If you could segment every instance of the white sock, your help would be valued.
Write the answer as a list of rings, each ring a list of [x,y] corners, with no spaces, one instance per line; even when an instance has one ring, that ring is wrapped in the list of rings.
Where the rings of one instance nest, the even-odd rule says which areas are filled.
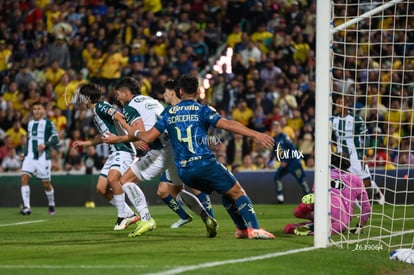
[[[25,207],[30,208],[30,192],[31,194],[30,186],[28,185],[23,185],[25,186],[21,186],[21,194],[24,208]]]
[[[115,203],[115,207],[117,208],[117,213],[118,217],[125,217],[124,209],[125,195],[124,193],[116,195],[116,194],[113,195],[113,199]]]
[[[133,205],[137,211],[141,219],[141,220],[146,221],[150,220],[151,216],[148,207],[145,196],[141,189],[136,184],[132,182],[129,182],[122,185],[122,188],[130,201]]]
[[[54,190],[53,188],[49,191],[45,190],[45,193],[47,197],[48,201],[48,206],[55,206],[54,195]]]
[[[112,206],[116,206],[115,200],[114,197],[109,201],[108,200],[109,204],[111,204]]]

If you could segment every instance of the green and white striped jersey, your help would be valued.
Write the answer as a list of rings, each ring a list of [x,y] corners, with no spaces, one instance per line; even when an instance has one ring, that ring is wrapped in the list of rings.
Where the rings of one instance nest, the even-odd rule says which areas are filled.
[[[39,120],[35,120],[33,119],[29,121],[27,129],[27,141],[26,146],[24,151],[24,155],[33,159],[38,159],[40,155],[37,149],[38,145],[43,144],[47,145],[44,152],[46,159],[49,160],[50,158],[50,152],[51,146],[58,144],[59,140],[58,139],[58,134],[54,124],[48,119],[44,118]]]
[[[98,102],[95,106],[94,111],[93,109],[94,115],[94,122],[99,132],[104,135],[107,132],[117,135],[123,135],[128,134],[126,130],[122,128],[118,122],[113,120],[113,116],[116,112],[116,109],[112,105],[107,102]],[[131,143],[118,143],[116,144],[109,144],[110,153],[118,151],[123,151],[133,153],[135,154],[135,151]]]
[[[339,153],[346,153],[352,158],[362,159],[364,150],[364,136],[368,131],[364,122],[360,116],[355,117],[349,114],[343,118],[339,116],[333,117],[332,124],[333,130],[335,134],[336,139],[337,151]]]

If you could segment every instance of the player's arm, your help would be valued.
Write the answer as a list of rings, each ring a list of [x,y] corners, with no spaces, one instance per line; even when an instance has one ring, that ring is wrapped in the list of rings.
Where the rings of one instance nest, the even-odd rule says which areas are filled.
[[[137,131],[145,131],[145,129],[144,124],[142,119],[137,119],[132,123],[131,127],[125,128],[128,129],[128,133],[134,133]],[[139,149],[140,150],[145,151],[149,149],[149,147],[147,143],[141,140],[137,140],[139,141],[133,141],[135,148]],[[130,141],[129,137],[128,138]]]
[[[147,131],[140,132],[142,131],[137,130],[134,132],[129,132],[129,140],[131,141],[135,141],[139,140],[143,141],[147,143],[150,143],[157,139],[161,134],[161,132],[157,129],[154,127],[153,127]]]
[[[85,141],[76,141],[73,143],[73,147],[76,149],[83,148],[81,147],[93,146],[99,144],[103,142],[102,139],[102,134],[96,135],[93,139]]]
[[[225,118],[220,118],[217,122],[216,127],[219,128],[223,129],[242,135],[254,138],[261,143],[267,148],[273,148],[274,144],[274,141],[272,137],[266,134],[258,132],[247,127],[243,125],[239,122],[234,120],[229,120]]]

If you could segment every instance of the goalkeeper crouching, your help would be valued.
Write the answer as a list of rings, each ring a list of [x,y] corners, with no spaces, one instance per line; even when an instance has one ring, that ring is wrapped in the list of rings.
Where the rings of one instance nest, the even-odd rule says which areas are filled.
[[[348,230],[353,234],[359,234],[361,233],[371,214],[371,205],[362,180],[356,175],[346,172],[350,165],[349,158],[344,155],[340,155],[332,154],[331,159],[331,169],[330,174],[331,184],[331,202],[330,206],[331,216],[331,234],[336,234],[341,233],[350,228],[350,223],[354,215],[354,202],[357,201],[361,206],[360,210],[361,212],[358,222],[355,227]],[[287,224],[284,229],[285,233],[300,235],[313,235],[314,231],[314,194],[308,194],[303,197],[301,202],[295,209],[293,213],[296,218],[304,219],[308,221],[292,224]]]

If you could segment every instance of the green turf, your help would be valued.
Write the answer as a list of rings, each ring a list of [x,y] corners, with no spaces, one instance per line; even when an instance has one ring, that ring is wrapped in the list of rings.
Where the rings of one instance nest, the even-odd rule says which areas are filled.
[[[46,208],[35,207],[31,216],[20,216],[17,208],[0,208],[0,274],[148,274],[152,273],[167,274],[350,274],[400,274],[414,274],[414,266],[389,260],[387,247],[378,250],[356,250],[352,248],[332,248],[312,250],[286,255],[278,255],[284,252],[301,249],[311,249],[313,245],[313,238],[308,236],[302,237],[284,234],[283,227],[286,223],[296,221],[292,216],[293,205],[255,205],[261,226],[277,235],[276,240],[238,240],[234,238],[234,227],[221,205],[215,205],[214,209],[219,222],[219,232],[217,237],[212,239],[206,238],[205,228],[200,219],[195,217],[193,222],[180,229],[168,228],[178,218],[165,206],[152,206],[150,209],[158,224],[157,230],[133,239],[127,237],[130,228],[125,231],[112,231],[115,220],[115,209],[110,207],[85,208],[67,207],[57,208],[57,215],[48,217]],[[39,221],[34,223],[20,224],[15,223]],[[168,273],[169,269],[178,271]]]

